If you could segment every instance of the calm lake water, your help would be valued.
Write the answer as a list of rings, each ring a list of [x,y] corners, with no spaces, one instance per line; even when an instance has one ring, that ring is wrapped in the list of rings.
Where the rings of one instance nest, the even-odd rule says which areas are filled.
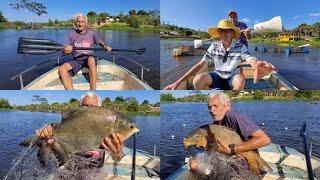
[[[312,140],[313,144],[312,154],[317,157],[320,157],[320,126],[319,122],[320,116],[320,105],[315,105],[304,102],[237,102],[232,105],[233,109],[240,112],[262,127],[260,123],[265,123],[265,131],[272,139],[273,143],[284,145],[298,150],[303,153],[303,148],[302,139],[299,135],[303,121],[307,121],[307,134],[309,142]],[[161,104],[161,137],[160,141],[161,145],[160,149],[161,163],[161,178],[166,178],[183,165],[185,157],[189,157],[194,152],[186,151],[182,142],[183,138],[192,130],[203,125],[211,123],[212,119],[208,112],[206,103],[181,103],[165,104]],[[288,130],[284,130],[286,126]],[[173,134],[174,139],[171,138]]]
[[[6,172],[11,166],[11,162],[20,155],[21,150],[22,151],[23,147],[17,145],[26,138],[34,134],[36,129],[40,128],[46,124],[53,122],[58,122],[62,119],[60,114],[46,113],[31,112],[17,111],[0,111],[0,155],[0,179],[2,179]],[[156,147],[160,147],[160,117],[150,116],[135,116],[131,118],[133,118],[136,122],[140,130],[140,131],[137,137],[136,145],[137,149],[143,150],[153,154],[154,144]],[[126,147],[132,147],[132,137],[125,142]]]
[[[278,73],[298,88],[302,90],[309,90],[320,89],[320,85],[319,81],[320,77],[320,49],[310,49],[310,54],[296,53],[286,57],[285,53],[262,53],[254,51],[254,45],[250,43],[249,49],[252,54],[259,59],[267,60],[277,67]],[[160,56],[161,81],[160,79],[161,89],[162,89],[167,85],[175,81],[181,77],[185,73],[197,62],[203,57],[201,56],[195,56],[181,57],[178,59],[174,59],[171,55],[173,48],[179,45],[193,45],[193,41],[182,41],[164,40],[160,40]]]
[[[0,30],[0,73],[1,71],[0,89],[20,89],[20,84],[18,80],[10,81],[11,77],[24,70],[32,66],[40,63],[50,58],[57,56],[58,54],[42,56],[35,56],[21,55],[17,54],[17,45],[19,37],[26,37],[50,39],[58,42],[62,44],[66,43],[67,34],[69,33],[69,30]],[[109,31],[97,31],[98,36],[104,41],[111,45],[113,48],[126,49],[136,49],[145,47],[147,49],[145,54],[141,56],[134,53],[127,53],[119,52],[118,54],[134,60],[150,69],[150,71],[145,73],[145,79],[154,89],[159,89],[160,74],[159,60],[160,56],[159,43],[160,40],[159,33],[146,33],[136,32],[114,31],[107,30]],[[56,65],[56,60],[48,63],[44,64],[30,72],[27,73],[24,77],[25,85],[42,74],[52,69]],[[140,67],[122,58],[118,57],[116,63],[125,67],[140,77]],[[98,57],[109,59],[113,57],[102,52],[95,52]],[[64,62],[71,57],[66,57],[63,61]]]

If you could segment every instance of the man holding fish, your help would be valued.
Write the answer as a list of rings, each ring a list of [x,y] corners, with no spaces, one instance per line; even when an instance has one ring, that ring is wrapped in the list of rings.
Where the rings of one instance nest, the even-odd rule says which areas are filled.
[[[113,158],[116,162],[121,160],[123,144],[124,141],[122,136],[120,134],[116,133],[112,133],[109,137],[104,137],[101,141],[101,146],[107,150],[111,153]],[[80,102],[81,106],[101,107],[101,101],[100,97],[96,94],[92,92],[85,93],[82,97]],[[36,135],[39,139],[43,139],[47,140],[47,142],[52,144],[54,140],[52,138],[54,134],[54,127],[50,125],[48,125],[43,128],[36,131]],[[96,151],[93,151],[89,152],[92,156],[94,156],[98,155]]]
[[[227,94],[220,92],[214,92],[209,95],[208,102],[208,108],[211,115],[214,120],[213,124],[203,126],[190,132],[183,142],[186,147],[194,145],[205,148],[207,150],[212,150],[212,148],[221,153],[228,155],[239,155],[243,157],[247,160],[251,170],[256,174],[260,174],[260,171],[270,170],[270,166],[256,153],[257,149],[265,146],[271,143],[271,140],[267,134],[253,122],[238,112],[232,110],[230,99]],[[197,169],[197,164],[195,161],[191,161],[190,167],[192,171]],[[213,143],[215,146],[211,147]],[[239,140],[235,139],[239,138]]]

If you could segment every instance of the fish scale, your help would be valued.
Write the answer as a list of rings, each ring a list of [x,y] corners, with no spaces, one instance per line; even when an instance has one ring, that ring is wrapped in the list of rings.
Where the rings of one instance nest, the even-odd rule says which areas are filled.
[[[102,107],[79,107],[63,113],[61,123],[54,126],[53,144],[48,144],[46,140],[37,139],[30,143],[40,146],[40,159],[45,165],[49,158],[51,153],[53,152],[59,160],[61,165],[65,164],[75,153],[92,151],[93,150],[97,150],[101,146],[102,138],[109,136],[113,133],[119,133],[123,138],[125,140],[135,133],[139,131],[134,121],[119,113]]]

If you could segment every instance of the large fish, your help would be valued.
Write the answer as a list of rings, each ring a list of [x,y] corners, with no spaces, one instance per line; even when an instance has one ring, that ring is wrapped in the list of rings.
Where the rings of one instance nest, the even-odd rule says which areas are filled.
[[[66,113],[62,113],[62,119],[60,123],[54,127],[54,133],[53,137],[54,141],[51,145],[47,141],[36,139],[31,143],[40,146],[40,160],[45,164],[49,160],[51,153],[54,153],[60,162],[61,165],[65,164],[69,159],[73,157],[75,153],[97,150],[100,146],[103,138],[112,134],[113,133],[120,133],[125,140],[135,133],[139,131],[134,121],[121,114],[105,108],[97,107],[80,107],[75,109],[67,111]],[[27,144],[25,141],[23,144]]]
[[[242,143],[241,137],[233,130],[224,126],[218,125],[208,124],[210,125],[205,125],[192,131],[184,138],[183,142],[186,148],[189,146],[194,145],[198,147],[199,148],[203,148],[209,150],[214,150],[217,146],[217,139],[220,139],[224,141],[227,145],[232,144],[233,144],[237,145]],[[239,153],[240,156],[244,157],[247,161],[250,167],[250,170],[257,175],[260,174],[260,170],[265,171],[271,171],[272,169],[271,168],[256,152],[252,151],[247,151],[249,152]]]

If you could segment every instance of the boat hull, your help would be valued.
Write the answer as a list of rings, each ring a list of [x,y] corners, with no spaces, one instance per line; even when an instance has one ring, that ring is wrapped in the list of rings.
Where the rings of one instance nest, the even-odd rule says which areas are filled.
[[[282,146],[275,144],[271,144],[267,146],[259,149],[259,153],[262,158],[272,167],[273,172],[269,172],[263,176],[262,180],[290,179],[308,179],[308,175],[307,171],[305,158],[303,154],[294,149],[287,147]],[[188,163],[183,166],[175,171],[172,175],[167,178],[167,180],[189,180],[193,179],[194,175],[189,171]],[[313,170],[317,176],[319,176],[320,170],[320,160],[314,157],[311,160]],[[317,177],[314,178],[317,179]]]
[[[97,71],[98,76],[97,83],[97,90],[129,90],[133,89],[142,90],[153,90],[149,85],[137,78],[135,74],[124,68],[106,60],[98,60]],[[37,78],[25,87],[22,89],[29,90],[64,90],[64,88],[59,77],[58,70],[58,66]],[[90,90],[89,79],[89,72],[87,68],[83,68],[72,78],[74,90]]]

